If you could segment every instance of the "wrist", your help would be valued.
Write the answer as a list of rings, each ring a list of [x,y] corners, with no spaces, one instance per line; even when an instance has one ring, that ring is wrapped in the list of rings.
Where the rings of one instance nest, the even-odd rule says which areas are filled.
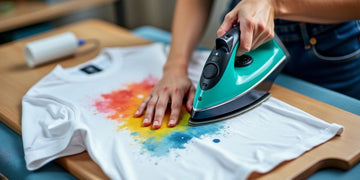
[[[276,19],[280,17],[281,17],[282,12],[283,14],[283,9],[281,0],[268,0],[269,3],[272,8],[274,16],[274,19]]]
[[[164,74],[169,73],[177,74],[182,75],[187,75],[187,73],[188,63],[186,59],[180,58],[170,58],[170,56],[163,67],[163,70]]]

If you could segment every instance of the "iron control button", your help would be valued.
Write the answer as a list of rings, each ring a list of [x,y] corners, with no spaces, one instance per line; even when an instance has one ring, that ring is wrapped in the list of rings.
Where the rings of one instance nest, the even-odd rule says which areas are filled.
[[[207,64],[204,68],[203,73],[203,74],[205,78],[210,79],[215,77],[218,73],[218,69],[216,65],[212,63]]]
[[[253,61],[253,58],[251,56],[244,54],[245,55],[237,56],[235,58],[235,62],[234,66],[237,67],[242,67],[250,65]]]

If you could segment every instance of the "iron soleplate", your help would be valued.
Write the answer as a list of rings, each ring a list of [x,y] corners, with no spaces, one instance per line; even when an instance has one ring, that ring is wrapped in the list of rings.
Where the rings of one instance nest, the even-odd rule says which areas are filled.
[[[223,103],[213,107],[201,110],[194,110],[191,112],[191,116],[189,120],[189,125],[194,126],[202,125],[216,122],[224,120],[238,115],[246,112],[256,107],[265,101],[270,98],[271,94],[269,92],[253,89],[247,93],[230,101]]]

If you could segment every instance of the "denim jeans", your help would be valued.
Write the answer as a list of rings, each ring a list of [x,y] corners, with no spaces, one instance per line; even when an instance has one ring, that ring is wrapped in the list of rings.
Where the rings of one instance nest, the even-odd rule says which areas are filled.
[[[295,22],[279,20],[275,20],[275,31],[282,41],[288,50],[291,56],[283,72],[293,76],[345,94],[355,98],[360,99],[360,22],[359,20],[337,24],[325,25]]]

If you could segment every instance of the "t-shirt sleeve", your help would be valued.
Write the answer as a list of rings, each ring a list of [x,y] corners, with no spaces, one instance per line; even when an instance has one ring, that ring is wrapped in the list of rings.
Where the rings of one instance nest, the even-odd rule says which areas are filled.
[[[71,105],[65,102],[49,96],[35,96],[37,97],[24,96],[22,103],[22,134],[26,165],[28,170],[36,170],[52,160],[61,157],[81,152],[85,150],[85,146],[82,145],[80,133],[76,133],[75,122],[77,116],[76,109],[71,107]]]

